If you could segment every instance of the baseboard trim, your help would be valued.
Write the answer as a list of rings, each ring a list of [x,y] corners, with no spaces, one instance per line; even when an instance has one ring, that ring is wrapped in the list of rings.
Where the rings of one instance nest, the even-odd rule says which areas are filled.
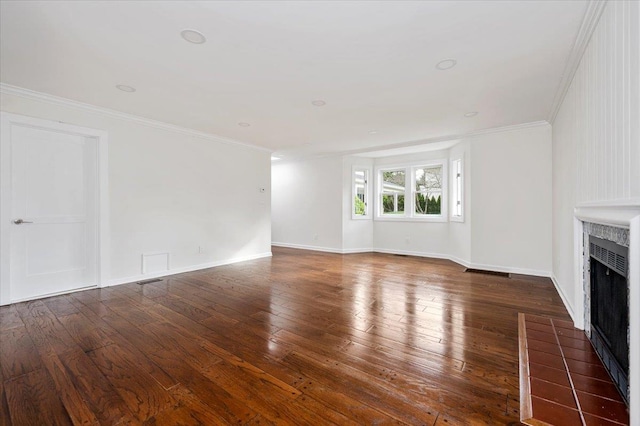
[[[567,298],[557,280],[554,274],[552,273],[550,278],[555,287],[557,292],[561,298],[562,301],[574,324],[574,325],[578,323],[576,320],[574,311],[572,306],[568,302]]]
[[[420,257],[450,260],[467,268],[493,271],[512,274],[517,274],[551,278],[551,272],[547,271],[532,269],[507,267],[469,262],[458,257],[439,253],[422,252],[382,248],[376,247],[372,248],[352,249],[339,249],[328,247],[306,245],[277,242],[272,242],[272,246],[296,249],[325,252],[339,254],[364,253],[375,253],[394,254]]]
[[[171,269],[167,271],[145,274],[141,274],[122,278],[118,278],[109,280],[108,284],[102,287],[109,287],[129,283],[133,283],[146,280],[170,276],[178,274],[211,268],[247,261],[270,257],[273,255],[270,251],[262,253],[212,262]]]
[[[471,262],[467,268],[473,269],[477,269],[500,272],[512,274],[516,274],[534,276],[547,278],[551,278],[551,272],[542,270],[530,269],[525,268],[509,267],[494,265],[486,264],[482,264]]]
[[[381,248],[374,248],[373,251],[377,253],[392,254],[411,256],[419,257],[440,259],[451,260],[451,256],[445,255],[438,253],[416,252],[414,251],[400,250]]]
[[[279,242],[272,242],[271,246],[279,247],[297,249],[323,252],[339,254],[370,253],[374,251],[372,248],[360,248],[344,249],[340,249],[329,247],[296,244]]]

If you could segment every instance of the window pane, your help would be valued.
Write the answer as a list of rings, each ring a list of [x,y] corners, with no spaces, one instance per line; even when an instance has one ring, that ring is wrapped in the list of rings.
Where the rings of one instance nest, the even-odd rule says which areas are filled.
[[[455,204],[456,202],[455,211],[455,216],[462,216],[462,198],[461,200],[462,192],[462,171],[461,169],[462,161],[457,159],[456,164],[456,180],[455,185],[456,191]]]
[[[366,202],[367,204],[366,195],[366,172],[363,170],[355,170],[354,173],[354,215],[366,215]]]
[[[382,194],[381,201],[382,209],[382,214],[389,214],[387,215],[399,214],[404,215],[405,193],[405,170],[397,170],[393,171],[382,171]]]
[[[424,215],[428,214],[441,215],[442,185],[442,165],[438,166],[422,167],[415,169],[415,213],[419,215]]]
[[[415,193],[415,213],[419,215],[431,214],[436,215],[441,214],[441,195],[429,197],[426,193]]]

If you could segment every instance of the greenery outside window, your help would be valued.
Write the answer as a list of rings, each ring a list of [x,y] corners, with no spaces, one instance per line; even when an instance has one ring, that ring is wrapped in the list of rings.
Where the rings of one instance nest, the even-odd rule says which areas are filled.
[[[384,215],[404,215],[405,207],[405,198],[406,176],[405,170],[389,170],[381,172],[382,176],[381,207],[381,213]]]
[[[369,169],[364,169],[354,168],[352,176],[352,187],[353,191],[352,198],[353,202],[352,207],[352,219],[358,219],[369,218],[369,182]]]
[[[414,213],[417,215],[441,215],[442,187],[443,174],[442,173],[442,164],[435,166],[430,166],[418,167],[413,169],[413,174],[415,182],[414,191],[415,208]]]

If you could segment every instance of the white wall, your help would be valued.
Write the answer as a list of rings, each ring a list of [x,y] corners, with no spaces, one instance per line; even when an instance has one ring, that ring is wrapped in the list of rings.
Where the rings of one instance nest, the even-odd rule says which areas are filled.
[[[471,148],[471,230],[471,263],[476,267],[487,269],[549,276],[551,266],[551,127],[545,124],[517,130],[488,134],[474,137],[469,140]]]
[[[272,234],[273,244],[293,247],[312,248],[319,250],[342,251],[343,177],[343,162],[341,157],[329,157],[286,163],[273,163],[272,168]]]
[[[72,103],[57,103],[2,93],[0,107],[3,111],[108,131],[111,267],[109,275],[111,284],[141,279],[141,254],[151,252],[169,252],[172,272],[224,263],[238,259],[266,256],[270,254],[270,156],[268,152],[159,128],[81,108]],[[258,192],[261,187],[266,189],[265,193]],[[205,249],[200,254],[199,246]]]
[[[589,43],[565,98],[553,123],[553,271],[555,282],[572,311],[581,300],[576,300],[577,286],[581,285],[574,272],[573,261],[574,251],[574,207],[583,203],[600,202],[640,202],[640,110],[638,104],[640,96],[640,68],[638,64],[640,48],[639,31],[639,2],[608,2]]]

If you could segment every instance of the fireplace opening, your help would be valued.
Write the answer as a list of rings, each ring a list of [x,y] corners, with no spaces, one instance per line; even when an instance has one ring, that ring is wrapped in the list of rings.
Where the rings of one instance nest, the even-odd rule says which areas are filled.
[[[629,404],[629,342],[628,338],[629,326],[629,290],[627,278],[627,270],[628,248],[617,244],[613,242],[590,236],[589,241],[590,257],[591,341],[626,403]]]

